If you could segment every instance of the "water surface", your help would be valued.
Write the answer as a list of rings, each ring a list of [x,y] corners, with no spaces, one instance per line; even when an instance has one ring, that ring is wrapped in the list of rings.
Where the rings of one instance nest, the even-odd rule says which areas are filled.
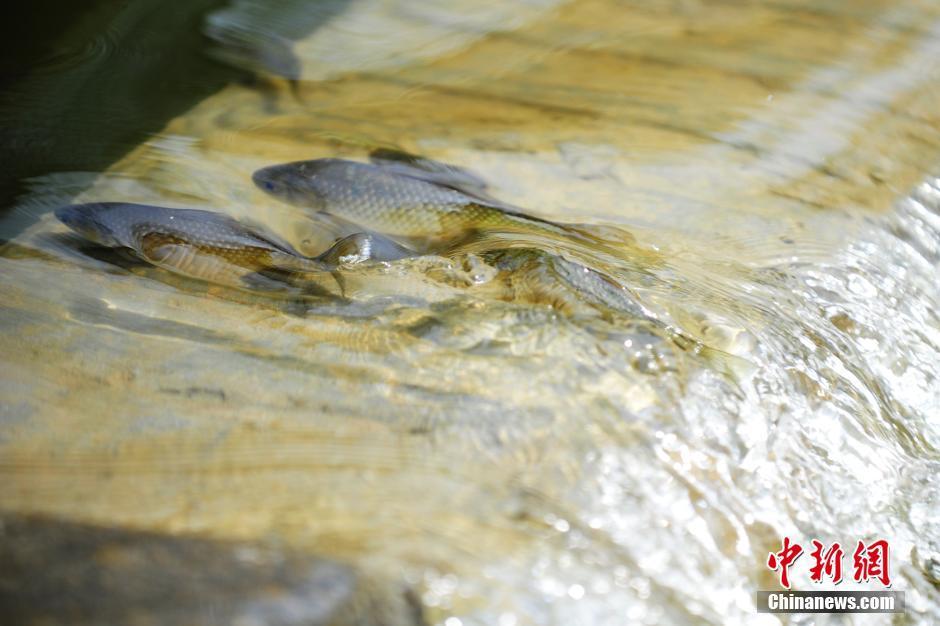
[[[2,221],[3,349],[0,507],[105,524],[223,538],[273,539],[351,566],[377,588],[413,590],[429,624],[777,623],[754,613],[754,591],[777,585],[765,562],[784,536],[844,543],[886,537],[892,545],[893,588],[906,590],[909,624],[940,619],[939,385],[940,133],[940,6],[914,1],[709,3],[576,1],[384,3],[235,2],[198,15],[199,60],[238,74],[145,137],[114,164],[34,175]],[[375,147],[395,147],[468,168],[489,181],[491,193],[542,218],[603,226],[636,262],[582,259],[630,288],[628,301],[591,290],[560,250],[548,247],[498,256],[420,257],[348,272],[350,302],[275,298],[193,282],[80,244],[49,213],[64,202],[110,200],[210,209],[262,223],[308,254],[321,252],[336,234],[253,187],[250,173],[273,162],[324,157],[364,158]],[[109,118],[80,109],[83,128],[109,128]],[[794,576],[798,588],[813,588],[804,565]],[[148,94],[168,75],[154,71]]]

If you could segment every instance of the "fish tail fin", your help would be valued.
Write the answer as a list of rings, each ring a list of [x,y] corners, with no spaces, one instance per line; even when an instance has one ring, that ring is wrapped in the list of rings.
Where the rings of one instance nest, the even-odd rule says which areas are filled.
[[[334,269],[330,273],[336,284],[340,290],[340,295],[345,298],[346,296],[346,283],[345,278],[340,271]]]
[[[538,221],[530,223],[513,221],[507,224],[473,230],[451,243],[444,252],[445,256],[470,253],[484,253],[499,249],[515,249],[526,248],[537,249],[560,255],[570,260],[595,269],[599,269],[598,263],[626,267],[631,270],[644,272],[662,262],[658,254],[626,242],[619,243],[600,241],[586,233],[568,229],[566,225],[544,224]]]
[[[339,290],[341,296],[345,296],[345,281],[339,273],[335,264],[319,257],[313,258],[298,255],[282,254],[272,259],[269,271],[279,273],[290,279],[295,284],[307,285],[312,290],[310,294],[319,295],[326,291],[321,282],[328,275],[332,278]]]
[[[753,373],[757,367],[752,361],[706,345],[700,341],[673,329],[673,341],[682,349],[693,353],[701,357],[714,369],[740,389],[741,383]]]
[[[289,89],[292,96],[297,103],[305,106],[306,102],[303,96],[301,79],[296,78],[289,78],[288,81]]]
[[[621,227],[610,225],[582,223],[566,223],[561,225],[568,231],[579,236],[579,237],[590,241],[601,242],[610,245],[636,245],[636,238],[631,232]]]
[[[712,348],[705,346],[700,353],[707,361],[711,365],[720,373],[740,390],[743,382],[752,375],[757,369],[757,365],[748,359],[725,352],[718,349]]]
[[[287,272],[302,272],[306,273],[315,272],[327,272],[333,269],[332,265],[324,262],[318,258],[311,258],[297,254],[290,254],[284,253],[272,255],[270,259],[270,266],[274,269],[281,270]]]

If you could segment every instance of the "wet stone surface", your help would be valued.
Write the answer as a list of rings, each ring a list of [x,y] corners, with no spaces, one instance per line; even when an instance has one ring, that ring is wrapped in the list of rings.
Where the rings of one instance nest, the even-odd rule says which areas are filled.
[[[395,624],[419,626],[425,623],[411,591],[403,590],[400,599],[374,597],[366,584],[350,568],[339,563],[260,544],[223,542],[72,523],[48,518],[5,515],[0,519],[0,609],[5,623],[27,625],[54,624],[126,626],[130,624],[276,626],[336,626],[356,624]],[[369,615],[384,615],[380,622],[372,621]]]
[[[940,4],[926,0],[722,2],[574,0],[570,2],[330,2],[307,14],[304,2],[239,0],[205,18],[206,51],[255,77],[219,90],[166,123],[104,172],[60,171],[37,176],[0,223],[0,355],[0,508],[7,512],[158,534],[167,543],[180,536],[227,542],[275,541],[285,555],[313,554],[355,574],[353,622],[380,623],[385,614],[446,626],[530,626],[779,623],[754,611],[755,591],[779,584],[766,559],[786,535],[802,543],[890,539],[893,589],[905,590],[910,624],[939,622],[940,490],[940,321],[940,117]],[[263,226],[311,257],[348,233],[254,186],[251,174],[273,164],[326,157],[365,161],[375,148],[396,148],[457,166],[486,183],[486,192],[541,219],[591,225],[605,245],[567,250],[553,242],[501,251],[468,249],[452,258],[431,254],[344,269],[345,298],[279,296],[192,280],[75,238],[51,213],[65,203],[116,201],[210,210]],[[806,556],[792,575],[796,588],[812,588]],[[82,126],[92,130],[114,112],[100,108]],[[132,54],[103,39],[99,54]]]

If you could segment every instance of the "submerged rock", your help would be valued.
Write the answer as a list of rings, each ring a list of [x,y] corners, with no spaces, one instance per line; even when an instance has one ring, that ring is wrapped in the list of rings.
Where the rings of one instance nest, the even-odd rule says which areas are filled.
[[[329,560],[257,543],[215,541],[68,522],[57,519],[6,514],[0,518],[0,611],[6,623],[83,626],[125,626],[131,624],[187,625],[296,626],[389,625],[420,626],[424,621],[408,590],[395,602],[373,596],[350,567]]]

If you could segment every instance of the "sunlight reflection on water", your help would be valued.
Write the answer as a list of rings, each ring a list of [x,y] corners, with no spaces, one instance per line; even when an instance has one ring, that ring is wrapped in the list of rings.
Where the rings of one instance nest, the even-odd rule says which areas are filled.
[[[14,210],[37,221],[3,248],[5,391],[0,469],[11,489],[0,496],[4,508],[227,537],[270,536],[352,564],[377,585],[404,581],[420,596],[428,621],[448,626],[490,624],[754,623],[754,592],[776,584],[764,564],[783,536],[844,542],[887,536],[894,554],[895,588],[906,590],[911,622],[929,624],[938,618],[940,387],[940,281],[940,181],[929,174],[937,162],[936,89],[923,72],[940,42],[937,9],[886,5],[799,11],[800,2],[746,9],[684,3],[530,2],[409,5],[381,2],[277,3],[236,1],[206,18],[208,52],[259,75],[258,82],[231,86],[185,113],[103,174],[58,172],[34,178]],[[337,234],[255,189],[249,175],[259,167],[293,159],[338,156],[362,160],[369,147],[399,145],[477,171],[495,194],[543,218],[593,224],[638,260],[629,264],[549,247],[446,258],[431,255],[348,271],[349,303],[275,300],[201,284],[81,248],[48,213],[68,201],[112,200],[206,208],[262,223],[310,255],[320,252]],[[607,288],[578,266],[584,263],[629,287],[627,292]],[[846,47],[821,36],[844,26]]]

